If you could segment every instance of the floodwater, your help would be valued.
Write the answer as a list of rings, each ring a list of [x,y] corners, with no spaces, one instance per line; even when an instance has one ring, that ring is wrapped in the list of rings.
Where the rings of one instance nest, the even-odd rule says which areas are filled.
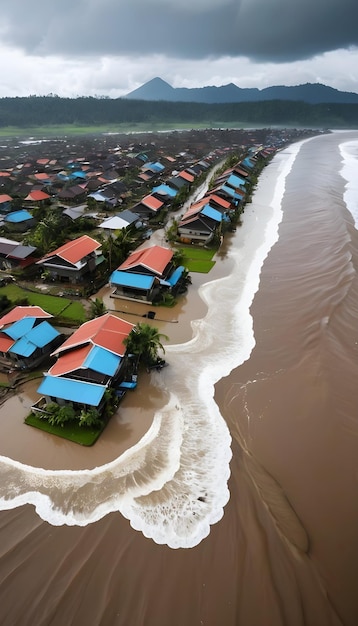
[[[166,346],[167,367],[142,378],[143,392],[127,395],[101,446],[78,452],[76,446],[47,437],[22,424],[21,411],[26,411],[36,391],[36,382],[2,407],[1,472],[0,617],[5,626],[82,624],[152,626],[320,626],[355,625],[358,621],[356,582],[358,575],[357,423],[358,289],[358,255],[356,174],[358,167],[358,133],[338,132],[294,144],[278,154],[263,172],[252,203],[246,207],[242,226],[227,239],[209,276],[196,275],[187,298],[174,310],[167,309],[155,323],[170,339]]]

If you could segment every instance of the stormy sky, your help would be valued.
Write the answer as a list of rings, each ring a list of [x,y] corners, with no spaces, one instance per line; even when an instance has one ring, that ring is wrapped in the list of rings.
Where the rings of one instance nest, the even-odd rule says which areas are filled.
[[[0,78],[0,97],[7,96],[45,95],[51,93],[72,97],[84,95],[118,97],[129,92],[157,75],[176,87],[194,87],[226,84],[232,82],[241,87],[263,87],[282,84],[293,85],[308,82],[320,82],[341,90],[358,92],[358,0],[179,0],[63,0],[56,2],[49,0],[0,0],[0,51],[2,60]]]

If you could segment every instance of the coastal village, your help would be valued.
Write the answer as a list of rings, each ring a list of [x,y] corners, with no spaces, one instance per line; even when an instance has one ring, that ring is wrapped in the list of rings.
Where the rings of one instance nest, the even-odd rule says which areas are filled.
[[[261,170],[277,150],[292,142],[312,135],[314,131],[261,129],[256,131],[191,131],[179,133],[90,137],[78,139],[4,141],[0,154],[0,367],[2,374],[2,402],[22,383],[32,376],[39,376],[38,399],[25,423],[85,445],[93,445],[129,389],[135,389],[140,371],[165,367],[163,338],[154,323],[158,310],[170,307],[190,288],[191,272],[200,271],[216,252],[227,234],[235,230]],[[128,303],[144,303],[151,307],[142,321],[135,324],[108,310],[98,295],[105,286],[110,289],[110,297]],[[163,245],[155,244],[155,233],[163,232]]]

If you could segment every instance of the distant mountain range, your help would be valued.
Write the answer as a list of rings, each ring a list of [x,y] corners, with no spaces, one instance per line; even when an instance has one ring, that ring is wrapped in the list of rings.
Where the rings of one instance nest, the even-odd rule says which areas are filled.
[[[343,92],[319,83],[311,83],[295,86],[274,86],[262,89],[252,88],[241,88],[232,83],[220,87],[210,86],[199,88],[175,88],[160,78],[156,77],[123,97],[129,99],[149,101],[192,102],[209,104],[255,102],[273,100],[279,100],[300,101],[311,104],[333,103],[346,104],[358,104],[358,93]]]

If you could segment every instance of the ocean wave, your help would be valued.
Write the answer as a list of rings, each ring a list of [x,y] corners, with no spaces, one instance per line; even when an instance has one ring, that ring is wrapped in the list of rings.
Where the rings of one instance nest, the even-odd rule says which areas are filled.
[[[172,366],[153,379],[171,392],[169,402],[155,417],[152,427],[139,443],[111,463],[91,470],[72,471],[66,470],[51,471],[30,467],[4,457],[0,458],[2,478],[0,509],[10,509],[28,503],[32,504],[41,518],[54,525],[88,525],[117,510],[128,519],[133,527],[157,542],[175,548],[190,548],[202,541],[210,531],[210,526],[220,520],[229,497],[228,480],[230,475],[231,435],[214,399],[215,383],[249,358],[255,343],[250,306],[259,287],[261,269],[264,261],[279,235],[279,225],[282,218],[281,202],[285,191],[285,182],[304,140],[278,153],[262,174],[251,204],[246,207],[242,226],[233,238],[229,253],[234,261],[230,275],[203,285],[199,293],[208,306],[206,317],[192,322],[193,336],[187,343],[165,346]]]

